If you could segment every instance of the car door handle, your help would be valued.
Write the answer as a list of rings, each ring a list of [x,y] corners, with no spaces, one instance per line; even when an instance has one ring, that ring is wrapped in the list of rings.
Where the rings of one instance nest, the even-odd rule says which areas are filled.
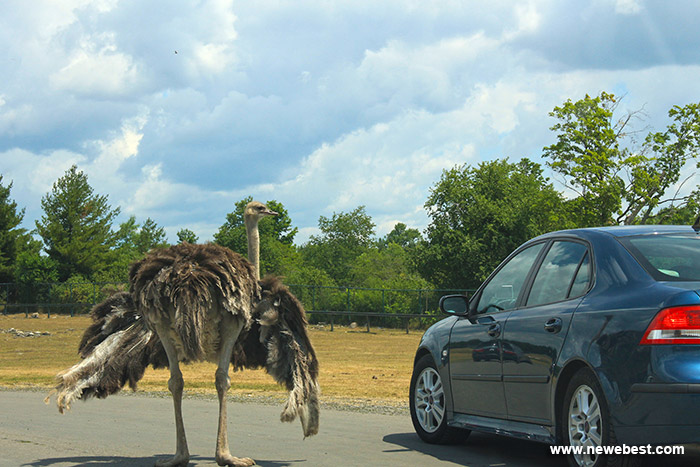
[[[494,323],[489,326],[488,333],[491,337],[497,337],[499,336],[501,332],[501,328],[500,323]]]
[[[562,328],[562,320],[559,318],[551,318],[545,323],[544,328],[547,331],[551,333],[558,333]]]

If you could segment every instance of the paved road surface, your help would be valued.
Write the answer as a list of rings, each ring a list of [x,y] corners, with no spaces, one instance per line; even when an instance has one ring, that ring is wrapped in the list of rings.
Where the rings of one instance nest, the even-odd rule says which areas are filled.
[[[299,422],[288,424],[279,422],[280,406],[230,402],[229,407],[229,436],[232,454],[251,457],[262,467],[359,466],[488,466],[497,467],[538,466],[565,467],[564,458],[551,456],[547,445],[473,433],[465,444],[458,446],[430,446],[419,441],[407,416],[366,414],[334,410],[321,411],[321,434],[304,440]],[[78,401],[66,415],[59,415],[54,404],[45,406],[42,392],[0,391],[0,466],[90,467],[151,466],[158,458],[168,458],[174,451],[175,443],[172,404],[168,398],[141,396],[112,396],[104,400]],[[183,408],[192,466],[213,466],[216,430],[217,404],[214,400],[185,399]],[[700,449],[694,446],[684,458],[649,456],[647,465],[700,465]]]

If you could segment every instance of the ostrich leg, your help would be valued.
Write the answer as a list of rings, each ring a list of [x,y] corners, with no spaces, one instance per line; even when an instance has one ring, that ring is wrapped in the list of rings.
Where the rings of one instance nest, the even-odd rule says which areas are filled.
[[[184,383],[178,360],[177,352],[170,338],[167,325],[160,324],[156,326],[159,338],[165,349],[168,359],[171,376],[168,382],[168,386],[173,398],[175,415],[176,429],[176,451],[175,456],[171,459],[156,462],[156,467],[185,466],[189,463],[189,454],[182,415],[182,399]]]
[[[256,464],[251,458],[240,458],[232,456],[229,449],[227,431],[227,406],[226,395],[230,385],[229,370],[232,352],[236,341],[243,327],[243,321],[239,318],[229,315],[225,315],[222,320],[220,327],[221,331],[220,338],[221,339],[218,366],[215,375],[215,381],[219,402],[219,419],[215,459],[219,466],[247,467]]]

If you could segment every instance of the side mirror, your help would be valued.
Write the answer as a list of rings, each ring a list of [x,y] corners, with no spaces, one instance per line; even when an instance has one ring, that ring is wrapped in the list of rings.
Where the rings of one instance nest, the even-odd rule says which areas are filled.
[[[449,295],[441,297],[439,304],[440,310],[444,313],[451,314],[459,316],[467,316],[469,309],[469,302],[467,297],[463,295]]]

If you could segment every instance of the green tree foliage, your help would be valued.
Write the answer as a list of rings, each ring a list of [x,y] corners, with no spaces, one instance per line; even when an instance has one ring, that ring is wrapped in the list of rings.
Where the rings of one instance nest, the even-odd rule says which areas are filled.
[[[476,288],[498,264],[515,248],[530,238],[568,225],[563,197],[543,175],[541,166],[524,158],[519,163],[509,163],[506,159],[482,163],[476,168],[464,165],[443,172],[441,179],[433,188],[425,205],[431,220],[426,232],[427,240],[418,247],[416,261],[422,276],[440,287],[455,288]]]
[[[349,213],[333,213],[331,218],[320,216],[318,225],[322,235],[316,236],[311,236],[309,241],[302,250],[304,261],[329,275],[337,285],[349,285],[349,273],[353,263],[358,257],[372,246],[375,226],[371,218],[365,211],[365,206],[360,206]]]
[[[59,280],[58,269],[58,265],[55,260],[47,256],[41,254],[42,244],[38,240],[30,239],[25,247],[19,253],[16,260],[15,281],[24,284],[55,282]]]
[[[411,249],[418,245],[422,241],[422,237],[420,231],[412,228],[408,228],[406,224],[398,222],[394,227],[391,232],[384,237],[380,238],[377,243],[380,249],[387,248],[389,245],[394,244],[406,249]]]
[[[382,249],[376,248],[370,248],[359,256],[351,265],[348,276],[349,283],[356,287],[379,288],[415,289],[427,289],[433,287],[426,281],[412,268],[409,254],[404,247],[392,242]]]
[[[661,209],[645,221],[650,224],[688,225],[693,224],[700,214],[700,189],[695,189],[688,197],[684,197],[681,204],[668,206]]]
[[[128,280],[128,268],[131,263],[142,258],[149,250],[168,246],[164,228],[158,226],[154,220],[148,218],[142,224],[138,224],[135,216],[130,216],[128,220],[120,224],[119,228],[114,235],[114,246],[110,251],[106,262],[93,279],[103,282],[122,282]]]
[[[24,209],[18,210],[16,202],[10,198],[10,194],[12,186],[11,182],[6,186],[2,185],[3,177],[0,173],[0,283],[13,281],[17,256],[23,245],[29,240],[25,230],[19,227],[24,217]]]
[[[136,250],[141,254],[143,254],[154,248],[161,248],[169,246],[166,240],[166,234],[164,228],[157,225],[156,222],[149,217],[142,224],[135,239]]]
[[[613,115],[617,102],[612,94],[603,92],[600,96],[591,98],[587,95],[576,103],[569,100],[560,107],[555,107],[549,115],[556,118],[560,121],[549,129],[558,132],[556,143],[544,148],[544,156],[550,159],[547,165],[564,177],[565,185],[577,193],[578,197],[571,206],[578,220],[578,226],[592,226],[613,224],[613,215],[620,211],[625,184],[619,174],[628,157],[627,151],[620,148],[619,140],[629,119],[614,123]]]
[[[260,259],[261,275],[273,273],[280,274],[283,267],[284,258],[290,256],[293,249],[293,241],[298,229],[292,226],[292,221],[283,205],[275,200],[265,202],[268,208],[278,213],[278,215],[261,220],[258,227],[260,239]],[[226,216],[226,221],[214,235],[215,243],[229,248],[247,257],[247,237],[244,218],[245,206],[252,201],[252,197],[246,197],[235,204],[235,210]]]
[[[94,193],[85,174],[73,166],[54,183],[51,192],[44,196],[40,202],[45,214],[36,223],[37,231],[43,240],[47,254],[57,263],[59,279],[63,281],[76,274],[91,278],[107,263],[110,249],[114,244],[114,236],[111,230],[113,220],[120,212],[119,208],[112,209],[107,202],[107,196],[101,196]]]
[[[598,98],[588,96],[576,102],[569,100],[549,113],[559,121],[551,129],[557,132],[557,142],[544,148],[544,156],[550,160],[546,164],[563,178],[565,185],[578,195],[568,203],[579,227],[605,225],[647,223],[660,205],[678,200],[675,196],[665,199],[667,190],[679,181],[681,171],[689,158],[695,157],[700,146],[700,104],[690,104],[683,107],[675,106],[668,113],[673,122],[664,132],[649,133],[639,148],[628,147],[634,144],[637,133],[629,126],[641,112],[631,112],[619,120],[615,120],[614,113],[619,102],[614,95],[603,92]]]
[[[182,243],[185,242],[195,244],[198,242],[199,238],[193,231],[189,229],[183,228],[177,232],[178,243]]]
[[[407,250],[396,243],[392,242],[383,248],[372,247],[360,255],[351,265],[348,277],[348,283],[355,287],[366,288],[354,291],[352,298],[352,309],[356,311],[383,311],[390,314],[418,312],[421,305],[418,300],[420,295],[417,290],[433,289],[433,285],[421,277],[413,267]],[[404,322],[398,320],[384,322],[399,326]]]
[[[691,196],[678,198],[676,194],[668,197],[667,190],[679,181],[682,169],[690,158],[696,158],[700,147],[700,104],[689,104],[683,107],[675,106],[667,113],[673,121],[664,132],[648,133],[639,156],[634,160],[635,164],[629,169],[631,180],[625,195],[627,206],[620,217],[627,224],[639,223],[644,224],[649,222],[655,209],[661,205],[681,202],[680,207],[686,206],[693,200],[697,201],[696,197]]]

